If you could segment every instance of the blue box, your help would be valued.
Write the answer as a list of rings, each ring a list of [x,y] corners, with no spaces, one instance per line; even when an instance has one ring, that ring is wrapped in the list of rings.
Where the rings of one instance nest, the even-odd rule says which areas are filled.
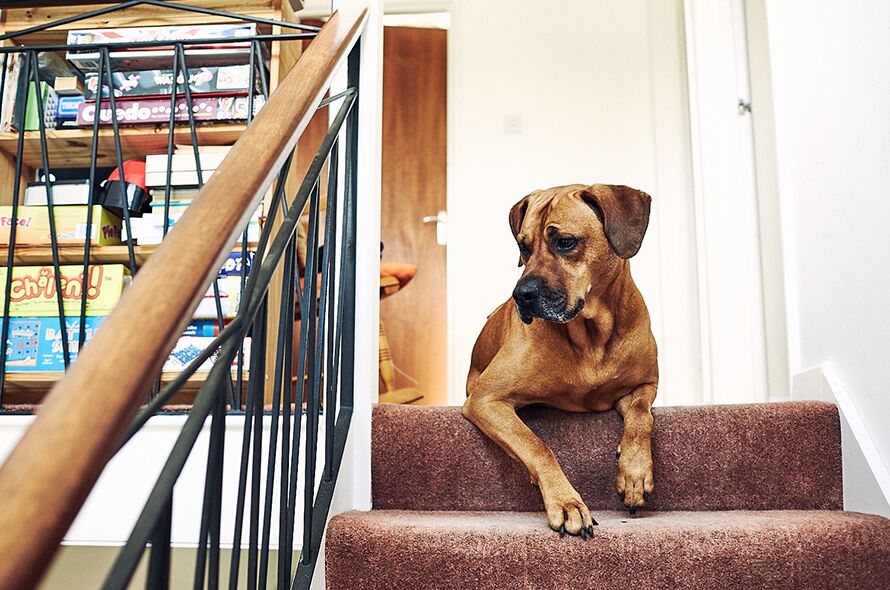
[[[83,96],[60,96],[57,103],[56,118],[59,119],[67,119],[72,120],[76,119],[79,107],[84,100]]]
[[[24,317],[20,318],[11,318],[7,342],[6,370],[10,372],[61,372],[65,369],[63,359],[62,340],[59,317]],[[70,360],[75,361],[79,343],[80,317],[66,318]],[[107,316],[86,316],[85,342],[89,341]]]
[[[219,334],[218,323],[216,320],[192,320],[186,327],[182,335],[185,336],[208,337],[214,337]]]
[[[230,253],[219,273],[218,277],[231,276],[240,276],[242,267],[242,255],[240,251]],[[248,251],[246,259],[246,275],[249,276],[252,266],[255,254],[255,251]]]

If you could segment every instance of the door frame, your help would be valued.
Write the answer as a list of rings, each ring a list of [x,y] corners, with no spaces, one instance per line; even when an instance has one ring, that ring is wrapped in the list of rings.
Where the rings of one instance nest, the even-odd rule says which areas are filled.
[[[790,381],[788,369],[785,302],[771,89],[764,0],[684,0],[685,26],[693,184],[696,207],[696,237],[698,246],[700,317],[704,402],[721,403],[790,399]],[[727,305],[729,289],[738,297],[730,312]],[[720,260],[713,259],[713,252],[721,253]],[[728,130],[734,141],[725,142]],[[733,70],[727,72],[727,62],[731,62]],[[733,176],[738,182],[722,181]],[[739,102],[749,105],[745,111]]]

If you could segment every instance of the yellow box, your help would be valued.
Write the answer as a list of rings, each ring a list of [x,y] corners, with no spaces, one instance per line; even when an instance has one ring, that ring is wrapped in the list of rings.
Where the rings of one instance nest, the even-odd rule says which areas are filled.
[[[13,267],[11,287],[10,317],[43,317],[58,316],[58,307],[53,266]],[[90,269],[87,285],[87,299],[86,314],[90,316],[104,316],[109,314],[118,301],[126,284],[130,281],[129,270],[123,265],[92,265]],[[80,314],[81,294],[84,288],[83,267],[78,265],[66,265],[60,267],[65,317],[73,317]],[[7,267],[0,267],[0,293],[3,297],[0,301],[5,303]]]
[[[49,222],[49,210],[47,206],[18,206],[16,223],[16,246],[51,245],[51,237]],[[64,246],[77,245],[83,246],[87,236],[86,226],[88,205],[66,205],[54,207],[57,243]],[[99,205],[93,205],[91,244],[96,246],[121,244],[121,218]],[[12,206],[0,206],[0,245],[8,245],[12,218]]]

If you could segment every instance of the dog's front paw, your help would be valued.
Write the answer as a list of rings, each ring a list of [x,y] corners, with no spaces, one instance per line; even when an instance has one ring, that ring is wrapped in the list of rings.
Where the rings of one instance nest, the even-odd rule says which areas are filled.
[[[624,444],[619,448],[618,465],[618,472],[616,482],[616,489],[620,498],[631,514],[635,514],[636,510],[646,504],[654,488],[653,468],[650,445],[644,444],[628,445]]]
[[[592,517],[587,507],[576,490],[566,481],[565,483],[553,486],[541,485],[541,490],[547,514],[548,524],[552,530],[559,532],[562,537],[567,533],[585,538],[594,536],[593,526],[598,524]]]

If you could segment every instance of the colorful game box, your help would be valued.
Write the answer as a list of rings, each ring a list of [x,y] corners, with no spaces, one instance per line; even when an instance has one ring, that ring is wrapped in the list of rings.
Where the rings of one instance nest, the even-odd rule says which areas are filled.
[[[184,45],[188,66],[194,66],[243,64],[248,62],[251,46],[248,38],[256,34],[256,24],[225,24],[219,25],[115,28],[68,31],[67,45],[124,44],[120,47],[113,47],[109,56],[116,70],[143,70],[167,68],[171,67],[174,49],[169,45],[138,46],[132,44],[145,42],[206,41],[199,43],[189,43]],[[66,59],[84,72],[98,71],[99,51],[93,47],[66,52]],[[262,48],[264,60],[266,48]]]
[[[232,276],[241,276],[242,268],[242,254],[240,251],[230,253],[219,273],[219,277]],[[251,271],[255,253],[254,251],[248,251],[246,258],[246,274],[248,277]]]
[[[12,372],[59,372],[64,371],[62,337],[58,317],[24,317],[10,319],[7,347],[6,370]],[[69,349],[69,358],[72,362],[76,357],[79,347],[80,317],[65,318]],[[86,317],[85,341],[89,342],[106,317]]]
[[[192,97],[191,107],[195,122],[211,122],[242,121],[247,119],[249,101],[247,96],[225,96],[221,97]],[[155,99],[121,99],[115,102],[117,122],[124,125],[139,124],[159,124],[170,123],[170,98],[157,98]],[[96,116],[97,102],[84,102],[78,107],[77,124],[81,126],[91,126]],[[176,102],[175,122],[187,122],[189,118],[187,100],[179,97]],[[100,125],[112,125],[110,101],[102,99],[100,110]],[[264,96],[254,96],[253,109],[255,115],[265,103]]]
[[[49,225],[49,209],[45,206],[18,206],[16,223],[16,246],[52,245]],[[87,233],[87,206],[66,205],[54,207],[54,212],[58,245],[84,245]],[[92,245],[99,246],[121,244],[121,218],[96,204],[93,208],[93,217],[90,235]],[[12,206],[0,206],[0,246],[8,245],[12,215]]]
[[[217,279],[219,290],[221,308],[224,319],[231,319],[236,316],[240,302],[241,291],[240,276],[226,276]],[[210,320],[217,319],[217,310],[212,283],[193,314],[193,319],[200,320]]]
[[[185,369],[202,352],[213,342],[214,337],[203,337],[181,336],[163,367],[163,371],[170,372],[179,372]],[[209,372],[216,361],[218,354],[218,350],[196,370],[200,372]],[[249,366],[250,354],[250,338],[244,338],[244,367]],[[233,369],[237,366],[237,354],[233,362]]]
[[[214,337],[218,336],[220,331],[218,322],[214,320],[193,320],[188,324],[183,332],[182,336],[210,337]]]
[[[87,288],[87,299],[86,312],[88,316],[105,316],[109,314],[118,301],[125,287],[130,281],[130,271],[123,265],[95,265],[90,267],[86,286],[84,286],[82,265],[60,266],[65,317],[79,315],[82,290]],[[58,316],[55,274],[52,266],[16,266],[13,270],[10,294],[10,316],[15,317],[47,317]],[[6,266],[0,266],[0,301],[4,301],[6,284],[7,270]]]
[[[192,95],[237,94],[246,94],[250,88],[251,77],[249,65],[235,65],[231,66],[206,66],[189,69],[188,84]],[[173,71],[169,69],[123,72],[114,72],[112,78],[116,97],[127,98],[141,97],[148,98],[169,97],[173,89]],[[97,72],[86,73],[86,80],[84,96],[85,100],[95,100],[99,89],[99,76]],[[184,95],[185,78],[180,71],[178,78],[177,94]],[[107,82],[103,85],[102,97],[106,99],[109,95]]]

